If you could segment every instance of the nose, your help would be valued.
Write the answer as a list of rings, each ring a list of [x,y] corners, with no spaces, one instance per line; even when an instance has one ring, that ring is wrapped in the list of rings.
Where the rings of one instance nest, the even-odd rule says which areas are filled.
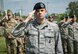
[[[40,14],[43,12],[39,11],[39,15]]]

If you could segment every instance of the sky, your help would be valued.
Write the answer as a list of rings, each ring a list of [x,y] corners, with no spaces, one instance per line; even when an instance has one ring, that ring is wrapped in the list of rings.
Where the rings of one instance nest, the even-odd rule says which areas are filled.
[[[43,2],[46,6],[47,11],[49,14],[54,13],[64,13],[66,11],[66,7],[67,8],[69,3],[73,1],[78,1],[76,0],[4,0],[4,10],[5,10],[9,9],[13,11],[13,13],[17,12],[21,12],[20,11],[22,8],[22,15],[26,15],[33,10],[34,5],[38,2]]]

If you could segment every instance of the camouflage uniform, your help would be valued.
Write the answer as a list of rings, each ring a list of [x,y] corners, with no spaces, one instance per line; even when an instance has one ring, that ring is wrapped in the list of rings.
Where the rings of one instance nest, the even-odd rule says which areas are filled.
[[[58,23],[58,25],[60,30],[62,41],[63,50],[64,54],[67,54],[67,48],[68,36],[68,27],[69,23],[67,22],[62,22]]]
[[[16,38],[17,42],[17,50],[18,54],[24,54],[25,48],[25,38],[24,37],[26,36],[21,36]],[[20,19],[17,15],[18,18],[15,19],[19,25],[21,23]]]
[[[4,30],[4,35],[6,39],[6,43],[7,49],[8,52],[6,53],[11,54],[17,54],[16,51],[16,44],[17,46],[16,41],[14,37],[11,33],[12,32],[10,32],[12,28],[16,25],[16,21],[13,19],[9,20],[5,19],[3,19],[1,23],[2,25],[2,27],[3,25],[5,29]]]
[[[24,54],[25,52],[25,40],[24,36],[20,36],[22,37],[18,37],[16,38],[17,44],[17,53],[20,54]]]
[[[12,30],[12,34],[15,36],[24,35],[27,37],[26,48],[26,54],[63,54],[63,52],[62,49],[63,51],[62,47],[60,34],[58,28],[58,26],[56,24],[48,22],[46,19],[46,22],[44,24],[40,24],[35,20],[32,21],[27,23],[24,22],[20,24]]]
[[[71,37],[71,39],[69,38],[68,41],[68,54],[74,54],[74,49],[73,40],[70,40],[73,39],[74,39],[74,30],[73,25],[70,24],[68,28],[68,33],[69,37]]]
[[[73,47],[74,54],[78,54],[78,23],[76,22],[75,22],[71,25],[70,29],[72,29],[69,31],[72,31],[68,34],[72,34],[69,36],[72,36],[73,40],[73,45],[74,49]]]

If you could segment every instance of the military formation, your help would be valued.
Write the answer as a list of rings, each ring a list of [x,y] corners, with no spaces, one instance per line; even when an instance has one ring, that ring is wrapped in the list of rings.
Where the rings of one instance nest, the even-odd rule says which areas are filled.
[[[51,16],[48,17],[48,19],[45,18],[46,8],[45,4],[41,2],[37,2],[39,3],[36,3],[34,7],[32,12],[29,13],[28,17],[24,20],[20,19],[20,18],[18,15],[15,19],[12,12],[13,11],[7,11],[7,12],[6,16],[3,17],[0,22],[0,26],[2,27],[4,32],[3,37],[4,35],[5,39],[7,50],[7,54],[78,54],[78,23],[76,22],[77,20],[76,16],[74,15],[64,17],[60,22],[55,22],[53,17]],[[32,17],[33,15],[34,13],[34,18]]]
[[[77,41],[78,37],[77,38],[78,34],[78,29],[77,31],[78,27],[78,23],[76,21],[77,19],[75,15],[66,17],[59,23],[58,24],[59,27],[62,40],[62,42],[63,50],[64,54],[78,54],[78,48],[77,43],[78,45],[78,39]]]
[[[18,23],[18,21],[15,19],[11,10],[9,10],[5,13],[7,14],[1,19],[0,24],[0,26],[3,28],[1,28],[4,32],[3,33],[3,37],[4,35],[5,39],[7,50],[7,54],[24,54],[24,49],[25,51],[24,46],[25,48],[24,43],[25,45],[24,41],[24,37],[15,37],[11,34],[11,30],[18,24],[19,24],[20,21],[20,23],[22,22],[19,20],[21,18],[18,19],[19,21]],[[7,15],[7,16],[6,17],[6,15]]]

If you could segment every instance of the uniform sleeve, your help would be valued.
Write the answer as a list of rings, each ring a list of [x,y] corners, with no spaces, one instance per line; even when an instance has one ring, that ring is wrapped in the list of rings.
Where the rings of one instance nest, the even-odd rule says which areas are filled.
[[[60,34],[58,27],[55,29],[55,53],[58,54],[63,54],[63,50],[62,45]]]
[[[62,27],[66,28],[70,23],[71,22],[64,22],[62,25]]]
[[[14,28],[13,28],[11,32],[15,37],[19,36],[24,35],[24,31],[26,27],[27,23],[23,22],[19,24]]]

